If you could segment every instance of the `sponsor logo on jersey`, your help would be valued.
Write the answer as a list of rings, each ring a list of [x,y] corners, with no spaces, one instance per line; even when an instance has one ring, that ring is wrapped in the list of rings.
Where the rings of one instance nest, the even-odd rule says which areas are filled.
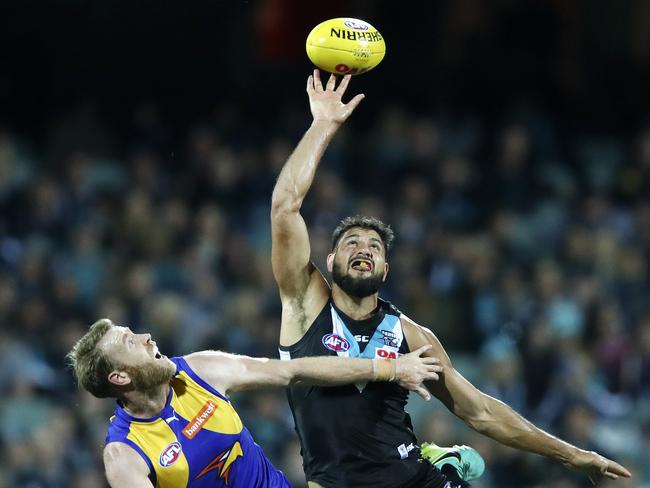
[[[375,352],[375,357],[386,359],[397,359],[400,355],[395,351],[385,348],[381,347],[383,348],[377,348]]]
[[[365,335],[355,335],[354,337],[357,342],[365,343],[369,342],[370,339],[369,336]]]
[[[391,331],[381,330],[381,332],[383,336],[384,344],[387,346],[399,348],[400,344],[400,341],[397,335]]]
[[[408,446],[404,444],[401,444],[401,445],[397,447],[401,459],[406,459],[408,456],[410,451],[411,451],[416,448],[415,447],[411,442]]]
[[[175,420],[178,421],[179,421],[179,418],[177,417],[176,416],[174,412],[173,412],[171,417],[166,418],[165,420],[168,424]]]
[[[178,441],[174,441],[165,448],[160,455],[159,462],[162,467],[168,467],[174,464],[179,458],[182,451],[182,446]]]
[[[333,351],[338,352],[343,352],[348,351],[350,347],[350,343],[344,338],[336,334],[326,334],[322,339],[322,344],[327,348]]]
[[[216,403],[211,400],[208,400],[197,414],[188,424],[183,430],[183,434],[189,439],[191,439],[202,429],[204,425],[214,413],[216,411],[217,407]]]

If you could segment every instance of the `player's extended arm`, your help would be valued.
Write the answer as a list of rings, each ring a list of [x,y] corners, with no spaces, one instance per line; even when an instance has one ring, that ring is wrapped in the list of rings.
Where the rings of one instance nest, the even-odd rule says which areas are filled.
[[[332,75],[324,89],[318,70],[314,70],[314,74],[308,78],[307,87],[313,122],[283,167],[273,190],[271,215],[272,233],[272,266],[274,275],[279,287],[285,313],[291,315],[287,321],[283,315],[280,343],[287,345],[293,344],[302,337],[308,324],[294,318],[304,315],[303,303],[296,304],[295,300],[303,300],[315,270],[310,261],[311,250],[306,225],[300,213],[302,203],[313,182],[317,167],[327,147],[340,125],[346,120],[363,98],[363,95],[358,95],[345,105],[341,100],[349,84],[350,76],[345,76],[336,88],[336,77]],[[322,277],[317,276],[324,291],[323,297],[327,297],[328,291]],[[289,310],[292,306],[298,310]]]
[[[106,475],[109,485],[113,488],[154,488],[148,477],[149,473],[149,468],[143,459],[129,445],[119,442],[111,442],[104,447],[103,457]]]
[[[408,343],[414,348],[428,343],[433,346],[428,353],[441,360],[444,372],[439,381],[425,384],[428,388],[449,410],[464,421],[471,428],[508,446],[542,455],[559,461],[566,466],[584,472],[590,479],[595,484],[603,475],[616,480],[619,476],[630,477],[629,471],[619,464],[591,451],[586,451],[570,444],[540,429],[502,402],[479,391],[459,373],[453,367],[449,357],[435,335],[428,329],[418,326],[404,318],[406,322],[405,332]]]
[[[437,358],[431,357],[419,357],[428,350],[431,346],[424,346],[395,360],[375,359],[340,358],[336,356],[325,356],[302,358],[285,361],[234,355],[217,351],[206,351],[189,355],[186,359],[191,368],[202,378],[220,391],[229,392],[267,386],[278,386],[283,387],[300,382],[307,385],[332,386],[368,381],[396,381],[404,388],[415,391],[428,401],[430,397],[428,391],[421,386],[424,381],[436,381],[442,369]]]

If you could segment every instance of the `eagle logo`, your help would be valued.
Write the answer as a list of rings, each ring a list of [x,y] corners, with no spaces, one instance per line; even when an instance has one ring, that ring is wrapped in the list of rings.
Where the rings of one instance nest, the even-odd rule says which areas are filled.
[[[233,464],[239,457],[243,457],[243,452],[239,442],[235,442],[230,448],[226,449],[218,454],[216,456],[195,478],[196,480],[211,471],[216,470],[219,479],[223,479],[226,486],[229,486],[229,477],[231,468]]]

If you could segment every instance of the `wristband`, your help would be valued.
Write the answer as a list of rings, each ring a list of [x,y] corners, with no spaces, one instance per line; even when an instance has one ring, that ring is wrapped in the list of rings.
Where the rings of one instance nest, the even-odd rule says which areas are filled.
[[[395,360],[376,358],[372,360],[373,372],[373,381],[394,381],[396,377],[396,364]]]

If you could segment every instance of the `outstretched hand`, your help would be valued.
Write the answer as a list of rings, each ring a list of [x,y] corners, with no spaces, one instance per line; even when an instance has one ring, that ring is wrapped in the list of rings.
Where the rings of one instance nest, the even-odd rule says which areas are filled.
[[[564,463],[569,467],[582,472],[586,474],[594,485],[601,481],[603,477],[613,479],[617,479],[621,476],[627,478],[631,477],[631,473],[621,465],[604,457],[593,451],[589,451],[579,450],[570,461]]]
[[[442,372],[443,368],[440,364],[440,359],[432,357],[419,357],[424,353],[430,349],[432,345],[426,345],[400,357],[396,361],[396,376],[395,380],[402,387],[409,390],[414,391],[427,401],[431,398],[429,391],[421,384],[425,381],[432,381],[440,379],[438,373]]]
[[[319,70],[315,69],[313,75],[309,76],[307,83],[307,92],[309,96],[310,106],[314,121],[327,121],[341,124],[348,118],[364,97],[363,94],[356,95],[351,101],[346,104],[342,103],[341,99],[347,89],[351,76],[345,75],[336,88],[336,76],[331,74],[325,88],[323,88]]]

